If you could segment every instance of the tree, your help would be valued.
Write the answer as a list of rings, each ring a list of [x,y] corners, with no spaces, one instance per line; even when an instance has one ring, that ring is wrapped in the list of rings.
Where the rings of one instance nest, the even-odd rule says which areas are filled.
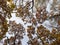
[[[19,3],[18,2],[19,1],[21,0],[1,0],[0,1],[0,40],[4,40],[3,45],[22,45],[22,41],[20,40],[24,39],[24,36],[27,36],[29,39],[27,43],[29,45],[60,45],[60,19],[59,21],[60,17],[60,12],[59,14],[60,10],[60,6],[59,6],[56,1],[58,0],[53,0],[53,3],[52,3],[54,7],[49,11],[51,12],[47,12],[46,7],[47,7],[46,3],[48,3],[46,2],[50,0],[35,0],[29,1],[31,0],[26,1],[26,2],[23,0],[20,1],[23,1]],[[53,24],[51,25],[52,29],[51,32],[48,28],[47,30],[48,27],[46,27],[42,24],[46,21],[49,20],[51,20],[51,23],[53,18],[55,20],[54,24],[56,22],[58,26],[53,26]],[[9,24],[7,18],[10,19],[12,17],[12,13],[16,14],[16,17],[22,18],[21,19],[24,23],[24,25],[20,24],[22,23],[17,24],[15,21],[10,21],[9,19]],[[13,35],[15,36],[11,36],[9,39],[6,35],[7,32],[11,35],[15,34]],[[55,13],[55,9],[54,11],[55,5],[58,5],[58,8],[57,6],[58,9],[56,9],[58,13]],[[33,7],[37,8],[36,9],[36,11],[34,14],[33,10],[34,12]],[[24,26],[25,25],[27,25],[27,30]],[[26,24],[30,23],[32,25],[28,25]],[[18,4],[17,6],[17,2]],[[5,40],[4,38],[5,38],[6,38]],[[24,4],[25,3],[25,6]]]

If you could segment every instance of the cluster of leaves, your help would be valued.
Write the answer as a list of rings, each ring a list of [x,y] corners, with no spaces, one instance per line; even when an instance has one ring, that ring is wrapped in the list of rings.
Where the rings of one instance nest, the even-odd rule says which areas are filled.
[[[10,21],[9,26],[10,24],[10,31],[8,32],[13,33],[15,33],[13,34],[17,36],[17,38],[20,37],[18,38],[23,38],[24,32],[25,32],[25,28],[20,24],[16,24],[16,22],[14,21]]]
[[[31,26],[28,26],[27,32],[28,32],[27,36],[30,38],[32,38],[32,34],[35,34],[35,27]]]
[[[3,17],[0,15],[0,39],[2,39],[4,35],[5,35],[8,30],[7,20]]]
[[[12,1],[13,0],[7,1],[9,0],[0,0],[0,38],[1,40],[3,36],[4,38],[4,36],[8,30],[7,18],[6,20],[7,16],[9,18],[11,18],[11,12],[13,11],[14,5],[15,4],[11,4],[10,7],[7,3],[9,2],[10,4]]]
[[[34,37],[30,38],[30,41],[29,39],[28,44],[33,45],[59,45],[60,43],[60,31],[56,30],[57,29],[52,29],[52,32],[51,32],[42,25],[38,27],[37,28],[37,37],[33,38]],[[32,33],[31,32],[31,34],[32,34]]]
[[[43,23],[47,18],[47,14],[46,7],[44,6],[37,8],[36,18],[39,23]]]
[[[25,33],[24,34],[25,30],[24,27],[20,24],[16,24],[16,22],[14,21],[10,21],[9,24],[10,27],[9,34],[14,34],[14,37],[11,36],[9,40],[8,36],[7,39],[4,40],[4,45],[9,45],[7,44],[12,45],[21,45],[21,39],[23,39],[23,37]]]
[[[17,16],[22,17],[27,16],[25,15],[29,15],[30,12],[29,11],[30,7],[29,9],[30,5],[31,2],[27,1],[25,6],[21,5],[20,5],[18,9],[17,7]]]
[[[2,45],[9,45],[7,44],[12,45],[21,45],[21,43],[20,39],[16,39],[16,37],[11,37],[9,40],[8,38],[4,40],[4,44]]]
[[[47,15],[49,14],[47,13],[46,8],[45,6],[42,6],[37,8],[37,11],[35,17],[34,17],[34,14],[29,11],[29,6],[30,6],[30,3],[29,2],[25,5],[25,8],[22,7],[22,6],[19,7],[17,11],[19,12],[17,13],[18,15],[17,15],[18,17],[22,17],[22,19],[24,21],[32,23],[32,24],[37,25],[37,21],[38,23],[43,23],[48,17]],[[27,19],[29,19],[28,21]],[[35,18],[35,17],[37,17]]]
[[[12,3],[12,1],[9,2],[8,0],[0,0],[0,8],[2,8],[1,14],[2,12],[4,12],[4,17],[6,18],[7,16],[9,18],[11,17],[11,12],[14,10],[12,9],[14,7],[14,3]],[[8,2],[10,3],[8,4]],[[12,3],[12,4],[11,4]],[[10,5],[9,5],[10,4]]]

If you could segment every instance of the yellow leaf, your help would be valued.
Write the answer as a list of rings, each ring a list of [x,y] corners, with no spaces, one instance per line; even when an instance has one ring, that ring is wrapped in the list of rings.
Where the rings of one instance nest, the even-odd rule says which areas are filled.
[[[12,0],[7,0],[7,4],[10,6],[12,4]]]

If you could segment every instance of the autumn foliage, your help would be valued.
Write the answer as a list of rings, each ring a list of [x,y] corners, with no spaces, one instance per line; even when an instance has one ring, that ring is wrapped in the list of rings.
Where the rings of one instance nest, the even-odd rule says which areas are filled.
[[[46,2],[49,2],[49,0],[44,0],[46,1],[42,0],[38,0],[26,1],[25,5],[24,2],[23,4],[24,0],[20,0],[23,2],[19,2],[17,6],[17,4],[18,0],[0,0],[0,40],[4,40],[3,45],[22,45],[22,41],[20,40],[24,39],[24,36],[27,36],[29,39],[27,43],[29,45],[60,45],[60,4],[59,3],[57,4],[57,0],[53,0],[53,4],[50,5],[54,6],[50,8],[50,12],[49,12],[46,10],[47,6]],[[24,25],[23,25],[20,23],[18,24],[14,21],[9,20],[9,21],[6,19],[11,19],[12,15],[12,13],[15,13],[16,17],[22,18],[20,19],[23,21]],[[46,20],[50,20],[50,23],[54,21],[53,20],[55,21],[54,24],[56,21],[57,25],[58,26],[53,26],[53,24],[51,25],[52,29],[49,30],[47,26],[46,28],[43,24]],[[15,36],[11,36],[9,39],[7,35],[6,37],[6,34],[8,31],[9,35],[13,35]],[[28,24],[26,23],[30,23],[32,25],[28,25],[27,28],[27,29],[23,26]],[[34,12],[34,6],[36,10],[35,14]],[[55,6],[57,5],[58,7]],[[57,10],[57,14],[56,12]],[[4,38],[5,38],[6,38],[5,40]],[[38,6],[39,5],[41,6]]]

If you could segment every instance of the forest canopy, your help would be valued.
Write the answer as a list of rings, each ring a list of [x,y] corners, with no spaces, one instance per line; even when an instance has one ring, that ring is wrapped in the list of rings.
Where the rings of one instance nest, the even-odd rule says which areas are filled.
[[[0,0],[0,42],[2,45],[60,45],[60,0]],[[15,20],[13,21],[9,20],[12,18],[13,15],[14,17],[13,13],[16,14],[14,15],[20,19],[19,21],[20,21],[23,20],[21,21],[25,24],[24,25],[21,23],[17,24]],[[28,39],[28,41],[27,42],[23,41],[26,43],[28,44],[21,44],[24,42],[20,41],[26,38],[24,37],[25,35]],[[44,26],[44,22],[47,22],[45,21],[49,21],[50,24],[46,23],[47,25],[48,26]],[[10,39],[7,35],[6,37],[7,32],[9,35],[15,35],[10,37]],[[2,39],[4,41],[1,43]],[[50,29],[51,26],[52,29]],[[48,28],[49,26],[49,30]],[[29,24],[31,25],[28,25]]]

